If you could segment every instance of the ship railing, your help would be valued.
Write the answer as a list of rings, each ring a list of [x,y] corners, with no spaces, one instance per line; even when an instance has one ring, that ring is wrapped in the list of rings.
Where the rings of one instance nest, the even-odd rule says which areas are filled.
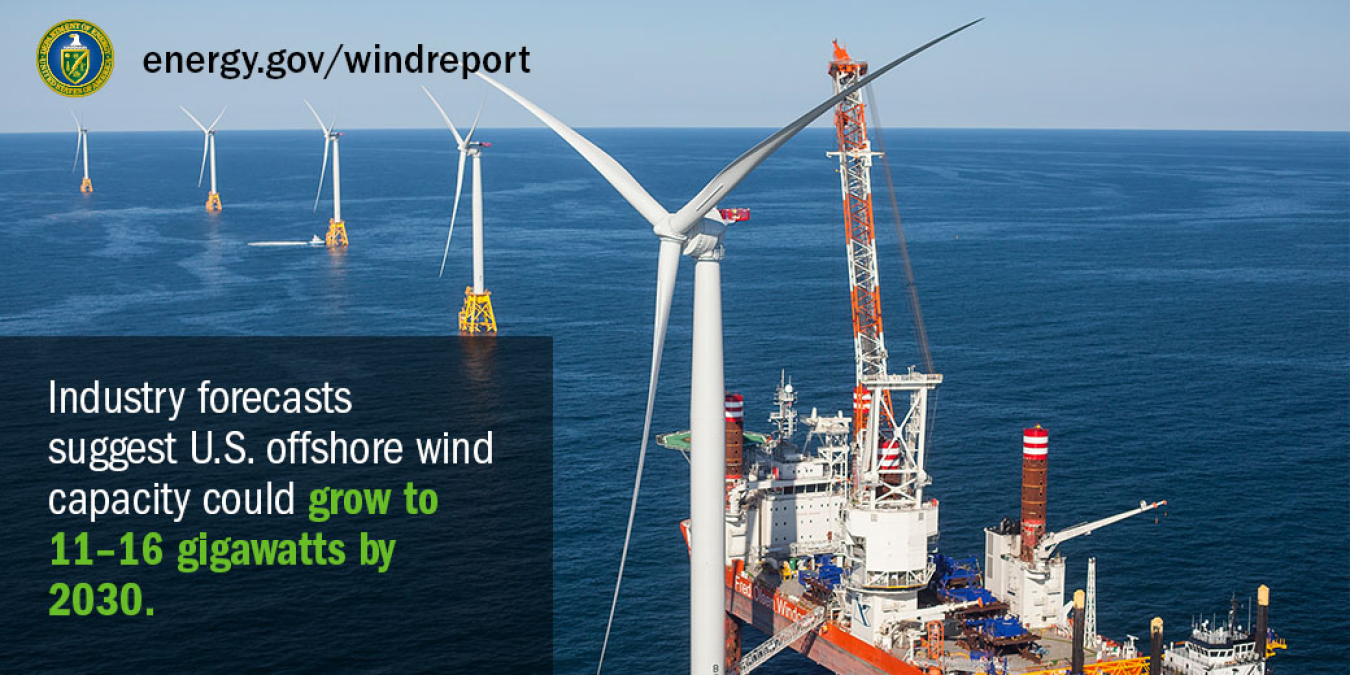
[[[873,590],[900,590],[926,586],[936,570],[936,566],[930,558],[924,569],[899,572],[894,571],[882,572],[876,572],[865,570],[861,586],[866,589]]]
[[[819,540],[821,541],[799,542],[792,542],[789,546],[789,551],[791,556],[795,557],[829,553],[837,553],[840,548],[839,542],[827,540]]]
[[[903,390],[932,389],[943,382],[943,376],[939,374],[928,374],[917,371],[900,374],[888,374],[880,376],[868,376],[863,378],[862,385],[870,389]]]
[[[1086,675],[1148,675],[1148,657],[1110,661],[1105,661],[1085,664],[1083,670]],[[1026,673],[1023,675],[1069,675],[1070,666],[1063,666]]]

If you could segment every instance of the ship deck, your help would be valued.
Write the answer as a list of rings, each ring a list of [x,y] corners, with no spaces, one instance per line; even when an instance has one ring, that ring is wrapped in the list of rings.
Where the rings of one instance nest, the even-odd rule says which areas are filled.
[[[1007,656],[1008,673],[1024,675],[1067,668],[1071,661],[1072,643],[1069,637],[1062,636],[1051,630],[1033,631],[1037,636],[1038,644],[1045,652],[1039,663],[1017,654]],[[948,658],[946,672],[952,673],[960,672],[958,664],[964,659],[970,659],[969,651],[954,639],[944,639],[944,651]],[[1098,661],[1099,651],[1086,647],[1084,665],[1091,665]],[[970,660],[971,669],[983,672],[983,667],[978,660]],[[1109,659],[1105,653],[1101,651],[1100,655],[1103,661]],[[999,658],[1000,668],[1003,661]]]
[[[919,675],[935,663],[924,656],[905,663],[900,651],[886,651],[851,636],[846,628],[830,623],[825,628],[793,643],[793,649],[841,675],[871,675],[890,673]],[[767,635],[783,629],[815,606],[806,594],[807,589],[794,578],[785,581],[766,570],[751,583],[743,577],[728,576],[736,587],[728,589],[728,610]],[[1016,653],[1006,656],[1007,672],[1015,675],[1050,674],[1062,675],[1069,668],[1072,648],[1071,639],[1052,630],[1035,631],[1043,655],[1038,663]],[[942,672],[951,675],[987,672],[989,660],[972,659],[969,650],[957,642],[957,636],[949,636],[943,643]],[[1127,668],[1117,670],[1106,665],[1110,657],[1106,653],[1089,647],[1085,651],[1085,669],[1090,673],[1140,672]],[[1111,666],[1125,666],[1128,662],[1116,661]],[[1003,657],[998,657],[999,668],[1003,667]]]

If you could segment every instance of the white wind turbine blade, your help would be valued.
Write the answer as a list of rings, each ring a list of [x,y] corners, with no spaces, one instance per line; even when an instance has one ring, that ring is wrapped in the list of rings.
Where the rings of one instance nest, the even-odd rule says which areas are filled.
[[[465,143],[465,139],[461,137],[452,122],[439,103],[424,85],[422,89],[426,94],[435,106],[443,119],[446,125],[452,133],[456,142],[457,148],[463,149]]]
[[[211,131],[215,129],[218,123],[225,113],[229,106],[225,106],[212,123],[209,128],[208,128],[203,131]]]
[[[538,106],[514,91],[482,73],[474,73],[479,77],[498,89],[521,105],[552,129],[587,160],[654,228],[664,229],[670,215],[617,161],[587,139]]]
[[[83,138],[83,127],[75,113],[71,110],[71,114],[76,124],[77,134],[77,146],[74,161],[72,165],[72,173],[76,170],[79,160],[81,145]]]
[[[329,135],[330,129],[329,127],[325,127],[321,119],[310,103],[306,100],[304,100],[305,104],[316,120],[325,136]]]
[[[622,553],[597,672],[601,671],[612,627],[629,549],[651,429],[651,423],[667,327],[681,248],[680,241],[662,237],[658,261],[656,304],[654,321],[652,358],[642,440]],[[509,88],[480,73],[480,77],[520,104],[557,133],[576,150],[660,233],[667,231],[670,214],[612,157],[556,118]]]
[[[320,179],[312,212],[317,212],[317,206],[320,199],[326,171],[326,165],[330,142],[326,135],[324,142],[325,143],[323,161],[321,168],[321,172]]]
[[[205,133],[209,130],[193,115],[184,107],[180,105],[179,107],[181,111],[185,113],[194,123],[199,129]]]
[[[204,138],[203,153],[201,163],[201,167],[199,171],[199,178],[198,187],[200,187],[202,183],[204,175],[204,169],[207,158],[208,151],[210,140],[209,134],[204,134]]]
[[[475,117],[474,121],[464,139],[464,144],[466,147],[471,140],[480,118],[486,102],[486,94],[480,104],[480,107]]]
[[[639,496],[647,449],[651,435],[652,418],[665,340],[682,244],[676,240],[663,238],[660,242],[651,364],[642,439],[619,567],[596,672],[600,674],[610,636],[629,550]]]
[[[790,139],[822,114],[847,97],[897,66],[942,41],[983,20],[978,19],[934,39],[891,62],[875,70],[849,87],[823,102],[747,151],[718,173],[701,191],[674,215],[672,225],[679,234],[687,234],[702,217],[717,204],[718,200],[742,181],[746,176]]]
[[[452,212],[452,217],[450,223],[442,261],[438,274],[438,278],[442,277],[448,256],[448,249],[449,249],[462,188],[466,154],[462,149],[459,153],[456,190]]]

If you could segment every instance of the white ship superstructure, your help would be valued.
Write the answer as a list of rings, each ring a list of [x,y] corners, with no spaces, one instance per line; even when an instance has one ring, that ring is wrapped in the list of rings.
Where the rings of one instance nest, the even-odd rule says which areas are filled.
[[[784,564],[796,557],[839,551],[841,542],[841,516],[846,504],[846,480],[849,420],[841,412],[831,417],[821,417],[813,410],[811,416],[802,421],[809,430],[805,444],[799,448],[793,440],[799,420],[795,406],[796,394],[790,382],[782,381],[774,398],[778,409],[770,416],[778,431],[763,444],[751,445],[745,452],[745,478],[731,487],[727,515],[727,548],[729,560],[750,560],[759,566]]]
[[[1266,671],[1264,659],[1258,658],[1254,642],[1249,635],[1239,633],[1229,626],[1211,626],[1205,621],[1193,626],[1190,638],[1169,647],[1164,656],[1164,672],[1179,675],[1264,675]]]
[[[1265,675],[1267,671],[1267,658],[1276,649],[1285,649],[1285,643],[1268,628],[1269,589],[1262,585],[1258,590],[1256,618],[1254,622],[1249,618],[1247,627],[1238,622],[1239,602],[1232,599],[1226,621],[1221,621],[1216,618],[1193,620],[1188,638],[1168,646],[1162,658],[1162,675]]]

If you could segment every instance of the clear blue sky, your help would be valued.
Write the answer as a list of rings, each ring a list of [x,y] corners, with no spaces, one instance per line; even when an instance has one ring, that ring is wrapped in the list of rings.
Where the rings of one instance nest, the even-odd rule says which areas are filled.
[[[1350,35],[1350,1],[1330,0],[1282,2],[1141,0],[1121,1],[819,2],[519,2],[236,2],[8,2],[0,26],[0,131],[66,131],[71,106],[83,112],[91,130],[190,129],[177,104],[207,116],[230,104],[226,128],[300,128],[313,124],[300,99],[308,96],[325,114],[339,107],[345,128],[432,127],[437,121],[417,86],[429,85],[457,118],[467,123],[483,93],[483,85],[448,75],[308,75],[228,81],[207,74],[155,75],[143,72],[140,59],[150,50],[298,49],[331,52],[340,41],[350,49],[412,49],[420,42],[429,50],[513,50],[529,46],[532,73],[504,79],[573,126],[779,126],[830,92],[824,70],[831,37],[843,40],[856,56],[880,63],[975,17],[986,21],[907,64],[877,84],[885,120],[891,126],[1094,128],[1350,130]],[[74,103],[46,89],[35,71],[36,42],[53,23],[73,18],[92,20],[111,35],[118,62],[106,88]],[[537,123],[499,96],[491,98],[484,126],[532,126]]]

